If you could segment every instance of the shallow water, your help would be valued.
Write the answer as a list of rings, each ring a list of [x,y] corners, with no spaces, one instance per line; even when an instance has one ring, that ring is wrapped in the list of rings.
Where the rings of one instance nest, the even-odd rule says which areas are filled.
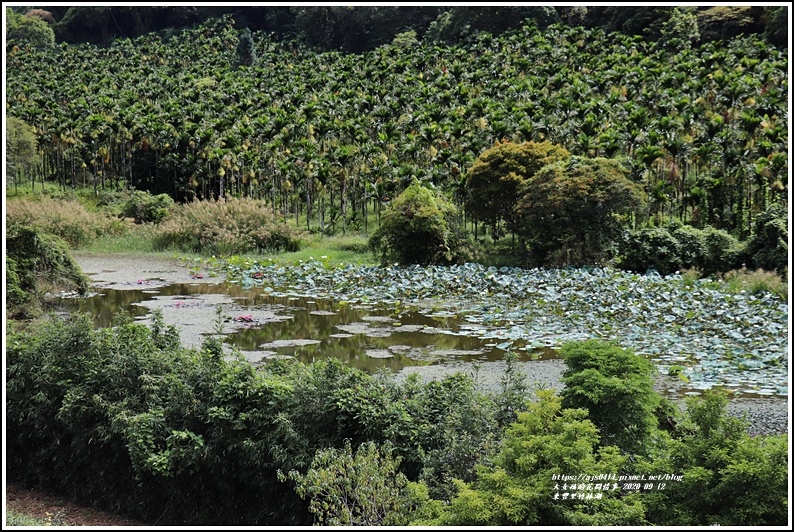
[[[161,309],[165,323],[178,327],[184,345],[197,348],[208,335],[222,332],[223,342],[238,349],[254,364],[276,357],[294,357],[304,362],[331,357],[340,359],[351,366],[373,373],[382,368],[398,371],[406,367],[452,362],[501,361],[508,349],[517,354],[519,361],[540,360],[559,358],[554,349],[527,349],[522,341],[506,342],[489,338],[488,329],[466,322],[465,317],[447,313],[443,309],[409,310],[362,304],[353,305],[313,298],[270,295],[257,288],[246,289],[231,284],[180,284],[161,286],[142,285],[140,289],[99,289],[89,297],[60,300],[60,310],[67,313],[86,312],[93,316],[96,327],[110,327],[114,315],[121,310],[127,311],[139,321],[148,322],[155,309]],[[222,310],[222,322],[217,313],[218,304]]]

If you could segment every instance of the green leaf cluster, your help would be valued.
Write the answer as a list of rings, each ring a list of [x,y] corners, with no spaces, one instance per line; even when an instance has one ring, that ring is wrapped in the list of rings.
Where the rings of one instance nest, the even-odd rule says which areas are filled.
[[[375,252],[380,254],[384,262],[394,262],[407,265],[414,264],[424,265],[460,262],[460,256],[463,238],[456,226],[457,210],[453,204],[414,180],[388,207],[382,214],[381,224],[370,238],[369,245]]]
[[[121,314],[114,328],[94,330],[87,315],[75,315],[71,320],[47,319],[34,331],[18,331],[8,337],[7,412],[8,476],[12,478],[147,521],[172,524],[309,525],[316,516],[335,523],[371,519],[392,523],[405,518],[394,513],[396,506],[380,511],[390,498],[413,500],[402,479],[424,479],[439,487],[450,478],[466,478],[476,463],[492,453],[504,427],[497,422],[497,401],[474,390],[471,379],[461,374],[437,382],[423,383],[415,379],[401,385],[386,376],[375,378],[330,359],[309,365],[277,361],[259,371],[240,356],[221,357],[210,339],[198,350],[182,349],[176,329],[164,325],[161,313],[155,316],[150,329]],[[348,516],[337,505],[341,491],[355,494]],[[360,474],[337,476],[339,464],[353,461]],[[334,493],[326,497],[309,486],[320,483]],[[278,474],[294,470],[292,481]]]
[[[519,199],[515,206],[520,232],[529,245],[533,263],[540,265],[583,265],[608,263],[614,255],[614,245],[626,226],[645,210],[646,194],[638,184],[629,179],[627,170],[617,160],[602,158],[587,158],[574,156],[569,159],[545,166],[524,183],[518,191]]]
[[[786,435],[764,436],[748,435],[746,421],[729,416],[726,412],[727,395],[709,390],[702,396],[688,399],[685,413],[669,438],[663,438],[657,446],[653,457],[639,461],[638,467],[653,471],[675,471],[684,478],[679,482],[667,483],[666,489],[642,493],[649,521],[673,526],[740,525],[746,526],[781,525],[789,518],[789,502],[785,494],[789,486],[788,469],[788,443]]]
[[[122,206],[120,216],[134,218],[136,223],[152,223],[156,224],[160,222],[169,214],[170,210],[174,205],[174,201],[169,195],[165,194],[153,195],[144,191],[133,191]]]
[[[466,192],[465,211],[471,219],[480,221],[491,227],[493,234],[498,238],[500,222],[506,224],[508,230],[513,231],[517,230],[515,207],[520,195],[518,190],[542,168],[548,164],[570,158],[570,153],[564,148],[547,141],[539,142],[529,141],[524,143],[498,142],[479,156],[466,174]]]
[[[700,230],[676,221],[663,226],[643,228],[627,232],[619,247],[620,257],[618,263],[620,268],[642,273],[654,268],[660,275],[666,275],[692,268],[696,268],[704,274],[713,274],[739,268],[749,259],[745,244],[739,241],[725,231],[710,226]]]
[[[46,294],[55,290],[74,291],[84,295],[89,288],[89,281],[71,257],[68,244],[60,237],[23,225],[11,224],[6,230],[6,272],[5,285],[7,297],[6,318],[29,318],[40,314],[46,302]]]
[[[562,379],[566,387],[561,392],[563,408],[581,408],[587,410],[590,420],[598,427],[603,445],[616,445],[625,454],[643,454],[648,451],[654,431],[659,426],[655,412],[661,407],[661,397],[653,390],[651,377],[654,367],[651,362],[629,350],[601,340],[589,340],[577,343],[567,343],[560,352],[567,366]]]
[[[14,48],[23,48],[27,47],[38,48],[54,47],[55,39],[54,32],[50,25],[39,17],[20,14],[7,7],[6,10],[6,50],[9,51]]]

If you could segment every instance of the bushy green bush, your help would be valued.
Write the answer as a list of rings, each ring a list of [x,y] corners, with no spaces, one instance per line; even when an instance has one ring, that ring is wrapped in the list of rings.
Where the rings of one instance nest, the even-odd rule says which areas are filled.
[[[56,290],[75,291],[83,295],[87,292],[90,282],[70,256],[68,246],[61,238],[41,232],[31,227],[13,224],[6,229],[6,265],[7,273],[5,283],[7,297],[6,302],[6,316],[10,318],[30,318],[40,314],[45,303],[45,294]]]
[[[76,201],[70,200],[65,201],[48,198],[41,198],[36,201],[24,199],[8,201],[6,207],[6,219],[8,224],[26,225],[51,234],[59,236],[74,248],[85,246],[100,236],[124,233],[128,227],[124,222],[102,214],[88,211],[83,205]]]
[[[584,409],[564,409],[563,399],[548,391],[538,393],[539,402],[523,404],[509,428],[499,424],[503,401],[475,390],[470,377],[460,374],[423,384],[416,376],[401,384],[386,374],[375,378],[333,359],[305,365],[295,361],[278,361],[257,370],[241,356],[224,361],[218,341],[207,340],[200,350],[180,348],[178,332],[156,313],[149,328],[122,314],[112,328],[93,330],[89,315],[44,320],[36,330],[11,331],[7,339],[6,436],[8,477],[146,521],[172,525],[237,525],[306,526],[321,517],[324,523],[380,522],[449,525],[616,525],[698,523],[712,519],[728,524],[776,524],[785,505],[785,439],[763,440],[760,451],[740,442],[741,425],[719,415],[717,406],[689,406],[690,417],[677,425],[670,435],[656,433],[651,453],[630,458],[606,443]],[[644,471],[685,471],[681,491],[659,494],[646,515],[647,494],[627,496],[612,488],[593,501],[556,501],[553,475],[616,474],[648,466]],[[615,352],[614,365],[628,364],[625,389],[633,386],[641,403],[647,389],[633,378],[643,373]],[[637,419],[632,405],[621,399],[612,406],[604,393],[603,410]],[[609,391],[600,378],[580,384],[582,389]],[[740,496],[730,508],[717,508],[721,496]]]
[[[730,416],[726,412],[727,397],[724,393],[709,391],[702,396],[688,399],[685,413],[672,435],[656,446],[654,458],[639,461],[638,467],[648,471],[670,472],[680,478],[667,483],[664,490],[653,490],[642,493],[649,521],[674,526],[703,526],[707,525],[752,526],[768,525],[784,526],[788,519],[788,448],[786,435],[752,437],[746,433],[747,422]]]
[[[433,505],[433,500],[425,499],[424,507],[431,506],[429,511],[420,507],[417,513],[425,524],[447,526],[618,525],[645,525],[643,506],[638,499],[622,498],[617,490],[599,492],[600,498],[587,501],[562,500],[564,480],[555,480],[554,475],[579,475],[586,471],[588,475],[618,475],[628,458],[621,455],[616,447],[599,445],[599,431],[588,418],[584,409],[562,409],[562,400],[550,390],[543,390],[538,393],[538,401],[530,404],[527,411],[518,413],[518,421],[507,429],[501,450],[492,467],[477,467],[477,481],[469,484],[457,480],[458,493],[447,507]]]
[[[165,194],[153,195],[148,192],[136,190],[132,192],[122,206],[120,216],[134,218],[136,223],[160,223],[168,214],[174,203],[173,199],[169,195]]]
[[[655,414],[662,404],[662,399],[653,389],[651,375],[654,370],[651,362],[630,350],[602,340],[588,340],[583,342],[571,342],[562,346],[561,354],[567,366],[562,379],[565,386],[561,393],[563,408],[583,408],[589,412],[589,419],[599,428],[602,444],[618,446],[624,453],[648,453],[652,443],[652,437],[658,426],[658,420]]]
[[[375,379],[334,359],[307,365],[288,360],[257,370],[242,358],[224,361],[210,340],[199,350],[181,349],[175,328],[164,326],[160,315],[155,315],[151,329],[122,317],[113,329],[93,330],[88,316],[78,315],[71,320],[47,319],[35,333],[16,332],[8,337],[7,410],[8,478],[47,487],[73,498],[136,516],[140,519],[171,524],[310,525],[313,517],[305,500],[279,479],[278,470],[306,476],[319,451],[344,448],[346,440],[355,448],[367,442],[392,448],[400,461],[399,472],[409,478],[428,477],[432,465],[449,458],[445,471],[451,476],[464,476],[501,436],[502,427],[495,421],[493,403],[474,391],[470,379],[460,374],[440,382],[401,384],[389,379]]]
[[[453,204],[414,180],[389,206],[381,216],[381,224],[368,241],[372,250],[381,255],[384,262],[394,262],[405,265],[417,264],[422,265],[463,262],[465,257],[465,237],[455,224],[456,209]]]
[[[252,252],[279,251],[297,251],[300,246],[301,233],[288,224],[278,221],[272,210],[264,202],[249,198],[223,198],[219,200],[198,201],[178,206],[160,224],[154,232],[154,249],[177,249],[189,252],[224,255]]]
[[[626,233],[621,241],[619,266],[623,269],[643,273],[652,269],[664,275],[696,267],[702,274],[712,274],[726,271],[740,267],[746,256],[744,245],[725,231],[708,226],[702,230],[677,222],[673,222],[661,227],[649,227]]]
[[[407,487],[408,479],[398,471],[399,459],[392,456],[389,446],[382,447],[372,442],[364,442],[354,453],[348,440],[341,450],[331,448],[318,451],[305,475],[293,470],[288,477],[296,483],[296,491],[303,498],[309,500],[309,510],[315,517],[315,524],[334,526],[390,526],[407,524],[407,513],[410,497]]]

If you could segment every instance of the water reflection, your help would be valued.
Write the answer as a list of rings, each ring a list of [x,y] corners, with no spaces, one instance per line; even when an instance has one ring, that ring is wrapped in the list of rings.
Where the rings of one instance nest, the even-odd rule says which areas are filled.
[[[519,360],[557,358],[554,350],[527,350],[521,341],[506,342],[494,339],[493,330],[476,327],[461,317],[438,311],[408,311],[400,307],[353,305],[313,298],[270,295],[257,288],[244,289],[235,285],[195,284],[174,284],[153,289],[129,290],[100,289],[96,294],[85,298],[60,300],[64,312],[86,312],[93,316],[97,327],[110,327],[113,315],[123,310],[140,319],[149,318],[152,308],[162,308],[166,323],[192,327],[193,345],[200,344],[200,336],[214,333],[217,326],[216,305],[220,303],[227,317],[224,329],[225,342],[238,348],[255,364],[276,356],[292,356],[304,362],[331,357],[341,359],[350,365],[371,373],[383,367],[397,372],[404,367],[458,361],[501,361],[507,348],[519,355]],[[177,319],[185,316],[187,301],[192,309],[188,324]],[[257,316],[248,323],[247,316]]]

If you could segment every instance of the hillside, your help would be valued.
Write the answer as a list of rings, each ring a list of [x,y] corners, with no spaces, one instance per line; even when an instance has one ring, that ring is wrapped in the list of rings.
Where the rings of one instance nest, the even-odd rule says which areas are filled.
[[[50,49],[16,49],[8,53],[6,113],[34,126],[43,162],[17,172],[16,179],[50,179],[67,186],[91,182],[98,188],[128,185],[185,200],[232,194],[267,198],[277,211],[307,215],[316,224],[345,214],[346,221],[364,220],[404,188],[413,176],[442,189],[461,205],[465,196],[463,177],[479,154],[498,141],[552,140],[578,155],[624,158],[652,199],[651,215],[675,217],[697,226],[713,225],[746,238],[754,217],[777,199],[788,196],[787,55],[754,36],[697,45],[668,46],[621,34],[557,25],[541,30],[533,25],[495,37],[485,33],[461,46],[419,41],[409,34],[365,54],[319,52],[254,31],[247,60],[240,49],[244,36],[227,16],[165,40],[153,35],[115,41],[110,47],[58,45]]]

